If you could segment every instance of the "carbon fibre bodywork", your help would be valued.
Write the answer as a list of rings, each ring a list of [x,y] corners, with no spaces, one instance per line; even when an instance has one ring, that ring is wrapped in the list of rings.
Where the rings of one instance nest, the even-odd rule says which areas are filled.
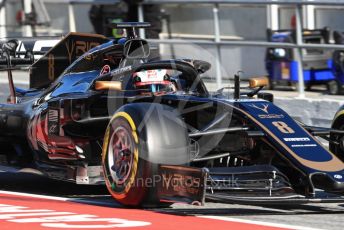
[[[185,186],[179,198],[192,195],[203,196],[198,188],[204,189],[210,199],[256,201],[260,199],[264,201],[277,200],[308,201],[317,197],[316,188],[321,189],[340,197],[344,190],[344,162],[321,145],[316,137],[313,129],[300,124],[271,102],[263,99],[264,95],[250,92],[240,94],[239,98],[229,99],[220,94],[210,95],[200,77],[210,66],[207,62],[187,59],[150,61],[146,58],[124,58],[123,50],[130,37],[117,40],[106,40],[103,44],[87,50],[82,54],[73,54],[76,60],[64,68],[59,77],[47,84],[47,78],[41,78],[34,75],[36,88],[28,90],[16,90],[17,104],[0,104],[0,137],[2,163],[10,166],[22,168],[33,168],[52,178],[84,184],[104,184],[104,173],[110,173],[115,166],[104,169],[105,148],[112,144],[110,134],[112,121],[132,130],[132,138],[136,144],[146,146],[139,149],[140,157],[152,168],[160,166],[159,170],[181,170],[181,175],[188,176],[189,171],[193,186],[173,184],[173,189]],[[133,76],[138,72],[157,70],[168,70],[169,78],[177,89],[160,93],[144,92],[135,88]],[[122,90],[96,89],[96,82],[116,82],[121,84]],[[51,68],[51,58],[56,55],[54,47],[41,59]],[[57,45],[76,43],[83,40],[83,36],[78,36],[62,41]],[[194,178],[200,168],[205,179],[205,186]],[[123,159],[131,154],[129,147],[120,152]],[[160,200],[168,199],[178,201],[168,196],[171,191],[165,191]],[[88,35],[86,40],[92,43],[92,37]],[[105,164],[112,163],[110,158],[105,160]],[[178,181],[188,181],[183,177],[179,177]],[[34,66],[45,66],[38,61]],[[96,36],[94,40],[102,39]]]

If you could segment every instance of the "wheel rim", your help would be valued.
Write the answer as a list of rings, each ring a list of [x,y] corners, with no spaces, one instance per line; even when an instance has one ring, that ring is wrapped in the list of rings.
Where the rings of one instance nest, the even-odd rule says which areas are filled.
[[[112,134],[109,143],[108,157],[107,157],[109,169],[110,174],[113,180],[117,185],[121,185],[125,183],[129,177],[133,164],[133,155],[135,146],[131,135],[128,130],[123,127],[117,127]]]

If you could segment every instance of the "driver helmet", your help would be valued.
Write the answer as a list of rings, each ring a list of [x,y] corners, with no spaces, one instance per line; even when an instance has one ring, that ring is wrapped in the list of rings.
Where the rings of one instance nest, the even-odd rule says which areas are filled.
[[[145,70],[138,72],[137,72],[133,75],[134,77],[134,84],[135,88],[143,91],[140,93],[152,93],[156,94],[169,92],[176,91],[176,89],[174,85],[171,81],[170,77],[167,73],[167,69],[156,69],[152,70]]]

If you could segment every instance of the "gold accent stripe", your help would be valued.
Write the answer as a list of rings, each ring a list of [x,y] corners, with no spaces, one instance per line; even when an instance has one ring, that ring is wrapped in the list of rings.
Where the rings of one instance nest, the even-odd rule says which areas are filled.
[[[193,168],[180,166],[168,165],[161,165],[160,168],[162,169],[166,168],[164,169],[171,169],[183,171],[198,172],[200,172],[201,169],[199,168]]]
[[[334,172],[344,170],[344,163],[338,159],[335,155],[325,149],[320,145],[318,145],[322,148],[332,156],[332,160],[325,162],[317,162],[304,159],[299,156],[293,151],[274,134],[264,125],[255,118],[245,111],[231,105],[230,106],[246,115],[247,116],[251,119],[258,125],[276,141],[284,148],[296,159],[303,165],[312,169],[317,170],[323,171]],[[301,127],[300,125],[300,128],[305,129]]]

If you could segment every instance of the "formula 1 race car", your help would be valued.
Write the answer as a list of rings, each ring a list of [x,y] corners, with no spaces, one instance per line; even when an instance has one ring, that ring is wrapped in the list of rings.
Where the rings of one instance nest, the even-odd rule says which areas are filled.
[[[106,184],[110,194],[121,204],[131,206],[161,206],[175,202],[184,202],[192,204],[202,204],[205,198],[222,202],[265,203],[294,203],[343,201],[341,195],[344,191],[344,164],[342,160],[322,146],[315,135],[328,139],[329,135],[340,131],[309,127],[294,120],[280,108],[273,104],[273,95],[259,91],[269,82],[266,78],[251,78],[247,87],[240,85],[240,77],[235,75],[235,84],[230,95],[222,95],[222,89],[211,95],[200,77],[211,67],[207,61],[185,59],[159,60],[150,58],[150,44],[136,35],[135,28],[148,27],[147,23],[119,23],[115,26],[126,31],[125,37],[113,40],[97,35],[71,33],[65,37],[30,67],[30,89],[20,89],[13,86],[11,71],[21,65],[30,63],[30,58],[20,57],[16,54],[16,42],[10,40],[2,46],[0,64],[9,74],[11,92],[9,103],[0,105],[1,162],[8,166],[20,168],[31,168],[51,178],[82,184]]]

